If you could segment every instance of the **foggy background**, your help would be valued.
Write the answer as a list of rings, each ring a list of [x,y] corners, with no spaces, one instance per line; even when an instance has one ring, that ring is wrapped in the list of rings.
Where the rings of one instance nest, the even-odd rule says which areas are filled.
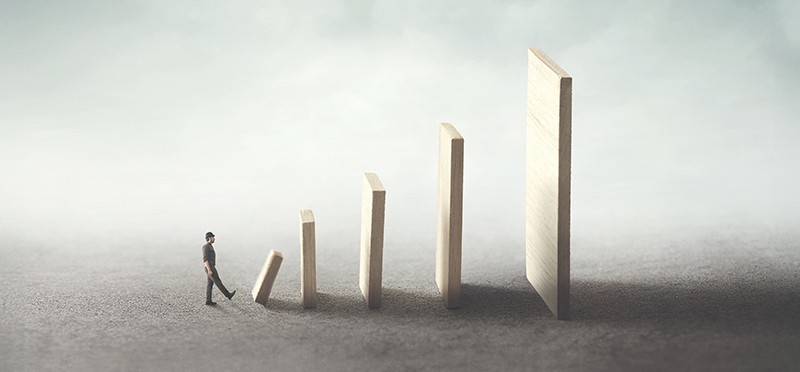
[[[41,242],[106,243],[134,239],[150,246],[165,235],[199,251],[204,231],[213,230],[223,245],[254,244],[296,250],[299,209],[315,210],[319,247],[334,239],[353,243],[357,255],[363,171],[377,172],[387,189],[386,247],[398,241],[434,245],[439,122],[452,122],[465,137],[464,233],[523,248],[527,47],[540,47],[574,77],[572,220],[573,237],[590,241],[594,234],[624,234],[630,230],[680,234],[683,230],[750,227],[789,228],[800,222],[799,163],[800,6],[788,1],[625,2],[541,1],[332,1],[328,2],[278,1],[1,1],[0,8],[0,232],[6,244]],[[465,238],[465,249],[479,243]]]

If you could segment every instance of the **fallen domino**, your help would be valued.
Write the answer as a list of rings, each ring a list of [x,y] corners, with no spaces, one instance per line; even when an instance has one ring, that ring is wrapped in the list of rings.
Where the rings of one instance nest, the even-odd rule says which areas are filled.
[[[281,251],[271,250],[271,251],[259,275],[252,291],[252,295],[255,302],[265,306],[271,292],[275,280],[281,265],[283,258]]]

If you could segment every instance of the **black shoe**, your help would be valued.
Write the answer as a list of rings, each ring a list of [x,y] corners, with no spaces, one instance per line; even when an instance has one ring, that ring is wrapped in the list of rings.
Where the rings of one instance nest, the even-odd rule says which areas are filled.
[[[236,290],[233,291],[228,294],[230,295],[226,297],[229,298],[227,299],[232,300],[232,297],[236,294]]]
[[[216,302],[210,301],[206,301],[206,305],[212,306],[217,304]]]

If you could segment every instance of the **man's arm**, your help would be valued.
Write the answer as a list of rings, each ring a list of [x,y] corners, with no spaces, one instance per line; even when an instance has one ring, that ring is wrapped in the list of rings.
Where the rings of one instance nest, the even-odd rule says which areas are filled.
[[[208,274],[211,275],[213,274],[213,271],[208,260],[204,260],[204,265],[206,269]]]
[[[208,260],[208,245],[204,245],[202,250],[203,256],[204,265],[206,269],[208,275],[212,275],[213,271]]]

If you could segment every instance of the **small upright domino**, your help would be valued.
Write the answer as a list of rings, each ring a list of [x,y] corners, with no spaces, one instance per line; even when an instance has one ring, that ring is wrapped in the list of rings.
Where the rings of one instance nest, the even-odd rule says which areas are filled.
[[[315,246],[315,222],[314,215],[312,210],[301,210],[300,215],[300,243],[301,265],[301,297],[304,308],[313,308],[317,306],[316,271]]]
[[[462,230],[464,139],[454,126],[448,123],[442,123],[440,127],[440,141],[438,194],[436,258],[436,282],[443,299],[446,308],[456,308],[460,307],[461,287]]]
[[[275,280],[281,265],[283,258],[281,251],[271,250],[271,251],[257,279],[254,287],[252,291],[252,295],[255,302],[265,306],[271,292]]]
[[[369,308],[377,308],[381,307],[382,285],[382,268],[385,201],[385,190],[378,176],[372,173],[364,173],[361,231],[360,275],[359,280],[361,291]]]

